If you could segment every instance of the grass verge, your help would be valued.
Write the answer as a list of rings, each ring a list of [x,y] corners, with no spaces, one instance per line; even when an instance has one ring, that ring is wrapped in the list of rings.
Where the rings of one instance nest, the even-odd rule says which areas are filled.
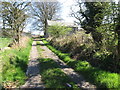
[[[40,58],[39,62],[40,60],[40,73],[42,77],[43,82],[44,81],[46,89],[47,88],[71,88],[69,87],[73,88],[77,88],[78,87],[74,84],[76,83],[71,82],[70,78],[63,72],[61,70],[58,64],[53,60],[49,58]],[[41,50],[39,44],[41,43],[37,42],[38,46],[37,44],[37,48],[39,52],[39,55],[42,51],[42,48]]]
[[[7,47],[12,40],[13,39],[7,38],[0,38],[0,48]]]
[[[16,87],[20,86],[20,85],[24,84],[26,78],[27,78],[25,74],[27,68],[28,58],[29,60],[29,55],[32,44],[32,40],[29,40],[26,46],[27,47],[21,48],[6,50],[5,51],[0,53],[0,55],[3,67],[2,65],[2,74],[1,72],[2,76],[2,84],[4,87],[5,88],[9,88],[10,86],[15,88]]]
[[[57,50],[53,47],[50,45],[49,44],[46,40],[42,39],[44,43],[45,44],[46,44],[49,49],[53,51],[56,55],[58,55],[60,59],[61,59],[71,67],[75,69],[75,71],[76,71],[81,74],[82,73],[87,80],[92,83],[98,86],[98,88],[105,88],[116,89],[120,88],[119,85],[120,87],[120,81],[119,83],[120,75],[120,74],[115,73],[111,73],[100,69],[98,68],[93,67],[88,63],[90,62],[79,60],[74,60],[70,58],[68,54],[62,53],[58,50]]]

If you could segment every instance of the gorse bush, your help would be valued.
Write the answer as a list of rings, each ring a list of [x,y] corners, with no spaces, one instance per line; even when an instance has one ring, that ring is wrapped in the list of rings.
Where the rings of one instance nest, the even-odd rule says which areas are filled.
[[[17,86],[24,84],[26,78],[27,78],[25,74],[27,68],[28,58],[29,60],[29,55],[32,43],[32,40],[29,39],[26,44],[26,47],[22,48],[22,47],[15,49],[6,50],[3,52],[2,52],[0,56],[2,57],[3,66],[2,73],[2,77],[3,81],[2,81],[4,85],[10,82],[18,82],[14,85]],[[5,85],[4,87],[6,87]]]
[[[120,75],[116,73],[112,73],[102,70],[98,68],[92,67],[90,63],[86,61],[76,60],[70,58],[68,54],[67,55],[63,53],[62,53],[54,48],[55,47],[50,46],[47,41],[43,40],[44,43],[47,43],[48,48],[50,49],[58,55],[59,57],[60,58],[70,66],[76,70],[74,71],[78,71],[77,72],[84,75],[87,80],[96,85],[100,88],[107,88],[118,89],[120,85],[119,79],[120,77]]]

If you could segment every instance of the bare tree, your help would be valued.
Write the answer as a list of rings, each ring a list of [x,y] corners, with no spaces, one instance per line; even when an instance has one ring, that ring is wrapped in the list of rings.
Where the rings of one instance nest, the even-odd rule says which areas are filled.
[[[37,21],[41,23],[39,26],[41,27],[42,25],[43,28],[45,37],[48,37],[47,29],[48,25],[47,20],[53,20],[51,19],[56,18],[58,11],[60,11],[60,4],[57,0],[56,2],[36,2],[32,4],[32,12],[34,16],[34,17],[36,20]]]
[[[14,41],[19,43],[20,38],[21,34],[22,33],[24,28],[25,28],[25,23],[27,22],[25,22],[28,16],[25,12],[26,8],[29,4],[30,3],[20,2],[13,2],[15,3],[11,2],[2,2],[2,9],[1,13],[2,13],[3,26],[3,30],[5,33],[6,31],[8,35],[8,32],[10,36],[11,35],[14,39]]]

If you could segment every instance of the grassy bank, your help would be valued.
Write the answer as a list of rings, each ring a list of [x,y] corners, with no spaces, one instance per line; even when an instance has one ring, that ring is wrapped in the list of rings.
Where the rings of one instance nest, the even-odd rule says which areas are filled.
[[[0,38],[0,48],[7,47],[12,40],[13,39],[7,38]]]
[[[77,88],[73,82],[71,82],[70,78],[65,74],[63,73],[65,72],[62,72],[59,66],[60,65],[56,65],[58,64],[53,60],[49,58],[40,58],[39,62],[40,60],[40,73],[42,77],[43,82],[45,83],[45,87],[48,88],[70,88],[68,85],[69,84],[71,85],[71,89],[72,88]],[[37,48],[39,52],[39,55],[42,51],[42,48],[41,50],[39,44],[41,43],[38,42]]]
[[[19,86],[23,84],[24,84],[26,77],[25,73],[27,68],[28,58],[29,60],[29,55],[32,43],[32,40],[28,39],[30,40],[27,40],[26,47],[20,47],[16,49],[5,50],[4,52],[0,52],[0,55],[2,63],[2,83],[5,88],[7,88],[7,86],[11,86],[14,87]]]
[[[119,80],[120,76],[120,75],[116,73],[112,73],[102,70],[98,68],[93,67],[86,61],[78,60],[74,60],[70,58],[68,54],[62,53],[61,52],[57,50],[53,47],[50,45],[49,44],[46,40],[43,39],[43,41],[48,47],[50,49],[56,54],[58,55],[60,59],[61,59],[70,66],[76,70],[74,71],[76,71],[81,74],[84,75],[85,78],[90,82],[96,85],[101,88],[108,88],[115,89],[119,88],[120,84]]]

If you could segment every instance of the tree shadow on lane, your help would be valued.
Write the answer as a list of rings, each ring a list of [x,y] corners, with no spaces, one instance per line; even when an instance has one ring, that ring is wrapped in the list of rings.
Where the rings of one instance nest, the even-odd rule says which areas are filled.
[[[77,88],[73,82],[71,82],[71,80],[65,73],[61,71],[60,66],[50,58],[39,58],[40,64],[40,73],[42,77],[43,82],[44,81],[46,88],[73,88]],[[70,87],[66,84],[70,84],[72,86]]]

